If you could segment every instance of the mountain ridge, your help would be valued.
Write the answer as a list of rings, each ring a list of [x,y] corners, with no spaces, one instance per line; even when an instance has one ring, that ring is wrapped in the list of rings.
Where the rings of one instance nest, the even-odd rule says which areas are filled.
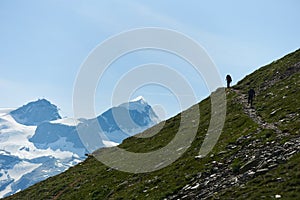
[[[17,109],[10,112],[11,116],[19,123],[24,125],[31,126],[38,125],[46,121],[50,121],[54,120],[61,119],[61,116],[59,114],[57,106],[56,106],[45,99],[38,99],[37,101],[31,102]]]
[[[247,76],[231,89],[227,89],[227,114],[224,128],[217,144],[209,155],[201,159],[197,157],[210,122],[211,112],[210,96],[191,108],[199,106],[201,113],[200,122],[197,135],[190,148],[177,160],[167,167],[151,173],[135,174],[121,172],[104,165],[91,156],[78,165],[57,176],[52,177],[6,199],[9,199],[133,199],[272,199],[276,198],[289,199],[300,199],[299,179],[300,173],[300,132],[300,95],[300,72],[299,68],[300,58],[300,48],[294,52],[255,71]],[[133,137],[125,139],[119,147],[132,152],[150,152],[162,148],[172,140],[180,125],[181,114],[164,121],[164,127],[151,138]],[[246,96],[249,88],[254,88],[257,93],[254,103],[255,111],[248,107]],[[148,135],[156,131],[158,125],[146,130],[141,135]]]

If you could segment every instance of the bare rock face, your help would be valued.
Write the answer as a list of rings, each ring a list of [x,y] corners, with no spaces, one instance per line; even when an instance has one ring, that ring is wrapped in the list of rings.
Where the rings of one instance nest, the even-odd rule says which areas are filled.
[[[34,102],[31,102],[15,110],[10,113],[11,115],[15,120],[17,122],[24,125],[31,126],[35,126],[40,124],[44,122],[48,122],[54,120],[61,119],[61,117],[59,114],[57,106],[54,105],[45,99],[40,99]]]

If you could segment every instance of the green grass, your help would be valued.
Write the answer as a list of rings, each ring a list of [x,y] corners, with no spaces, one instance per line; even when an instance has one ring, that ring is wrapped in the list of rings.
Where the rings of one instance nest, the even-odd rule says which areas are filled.
[[[265,91],[263,95],[258,96],[257,101],[257,109],[260,115],[269,122],[277,123],[279,128],[283,131],[288,132],[295,134],[299,134],[300,126],[300,100],[299,96],[300,90],[300,73],[297,73],[286,79],[284,82],[279,82],[275,85],[273,87],[269,88]]]
[[[269,83],[270,81],[276,77],[280,77],[288,71],[288,68],[299,62],[300,58],[300,49],[299,49],[294,52],[289,54],[278,60],[274,61],[271,63],[265,66],[260,68],[254,72],[246,76],[243,80],[239,81],[235,88],[243,90],[245,93],[251,88],[253,88],[258,91],[259,90],[266,84],[264,83]]]
[[[274,139],[277,134],[272,130],[263,130],[258,133],[258,125],[243,112],[242,106],[237,100],[237,94],[231,90],[227,90],[227,113],[224,128],[217,144],[207,157],[200,159],[194,159],[198,154],[210,122],[210,97],[199,103],[200,115],[200,123],[195,139],[190,147],[180,158],[170,165],[160,170],[151,173],[135,174],[118,171],[104,165],[93,157],[88,157],[85,161],[61,174],[50,178],[14,195],[8,199],[109,199],[162,199],[167,196],[174,193],[183,187],[196,177],[199,172],[210,172],[212,161],[223,162],[234,155],[253,140],[260,139],[265,143]],[[280,129],[293,135],[299,135],[300,124],[299,119],[299,89],[299,72],[267,88],[259,90],[264,83],[273,79],[279,73],[284,74],[289,66],[300,61],[300,50],[299,50],[258,70],[241,81],[234,87],[246,93],[250,86],[260,91],[254,103],[259,115],[268,122],[277,123]],[[230,188],[222,192],[222,198],[227,199],[259,199],[263,196],[268,198],[277,193],[291,199],[299,199],[299,188],[300,156],[296,155],[290,162],[280,166],[265,175],[257,177],[246,184],[244,188]],[[181,114],[166,121],[163,129],[153,136],[148,138],[142,138],[132,137],[124,140],[120,147],[133,152],[151,152],[167,145],[174,137],[180,124]],[[235,173],[239,173],[240,167],[245,164],[243,160],[237,159],[231,163],[231,170]],[[227,146],[236,143],[239,137],[252,134],[254,136],[245,140],[234,149],[228,151]],[[156,132],[155,128],[146,130],[142,135],[151,135]],[[285,178],[283,182],[274,182],[279,176]],[[282,108],[272,114],[274,109]],[[288,85],[289,89],[283,89]],[[192,120],[196,116],[190,116]],[[283,141],[289,139],[283,137]],[[286,119],[288,114],[292,115]],[[185,131],[189,131],[188,127]]]

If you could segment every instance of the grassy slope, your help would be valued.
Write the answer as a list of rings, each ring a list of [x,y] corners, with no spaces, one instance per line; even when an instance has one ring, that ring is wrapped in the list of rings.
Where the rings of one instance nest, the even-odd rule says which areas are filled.
[[[214,160],[221,162],[239,150],[226,151],[226,153],[218,154],[218,152],[225,151],[228,144],[233,143],[242,135],[246,135],[257,130],[258,126],[252,119],[242,112],[242,106],[235,100],[237,95],[235,92],[227,91],[227,115],[224,129],[218,143],[211,153],[215,155],[213,158],[208,156],[201,160],[197,160],[193,157],[197,156],[209,124],[210,116],[210,99],[208,98],[199,103],[200,113],[201,111],[200,124],[197,135],[191,147],[185,152],[183,156],[171,165],[156,172],[141,174],[132,174],[114,170],[102,164],[94,158],[90,157],[80,164],[55,177],[52,177],[33,186],[24,191],[18,193],[7,199],[125,199],[161,199],[175,192],[184,186],[200,172],[208,171],[212,168],[210,163]],[[258,112],[266,121],[275,122],[281,121],[278,126],[284,131],[299,135],[300,123],[298,115],[294,116],[293,113],[300,113],[299,72],[285,80],[269,88],[260,91],[256,101],[256,105]],[[249,198],[255,199],[271,191],[276,193],[276,190],[282,191],[286,187],[284,191],[285,195],[296,199],[295,195],[299,195],[299,180],[300,156],[296,155],[290,162],[279,167],[262,176],[259,176],[245,185],[244,189],[238,188],[230,188],[221,195],[225,199],[235,197],[243,198],[245,194]],[[132,137],[127,139],[120,145],[121,147],[134,152],[147,152],[165,146],[173,137],[177,132],[180,121],[180,114],[168,120],[167,120],[163,129],[153,137],[145,139]],[[288,67],[300,61],[300,50],[287,56],[280,60],[262,68],[248,76],[237,85],[236,88],[246,92],[251,84],[258,91],[265,81],[270,81],[276,75],[277,71],[284,74]],[[273,182],[278,176],[282,177],[285,181],[279,182]],[[271,115],[272,112],[279,107],[283,108]],[[257,136],[264,138],[263,131],[262,134]],[[147,133],[152,132],[151,128]],[[290,88],[285,88],[288,84]],[[290,113],[291,117],[286,117]]]
[[[256,108],[259,114],[268,122],[276,123],[281,130],[285,133],[289,133],[292,134],[283,138],[282,143],[283,143],[289,138],[300,134],[300,73],[298,72],[288,77],[283,81],[279,81],[271,87],[267,88],[258,95]],[[287,163],[281,165],[277,168],[269,172],[250,181],[243,187],[236,188],[236,187],[231,188],[220,195],[225,199],[247,199],[273,199],[276,194],[280,194],[283,199],[300,199],[300,155],[297,154]],[[286,56],[282,59],[274,62],[269,65],[258,70],[254,73],[248,76],[238,84],[237,88],[247,88],[248,83],[250,83],[258,90],[263,83],[271,80],[278,75],[277,70],[282,74],[291,66],[295,63],[300,62],[300,50]]]
[[[291,67],[300,62],[300,49],[286,56],[279,60],[275,61],[268,65],[257,70],[253,73],[247,76],[243,80],[239,82],[236,88],[241,89],[245,92],[250,88],[250,85],[259,93],[257,97],[256,103],[256,109],[265,121],[270,122],[277,123],[280,129],[290,133],[299,134],[300,126],[299,120],[299,116],[293,116],[300,113],[300,76],[299,72],[288,76],[283,79],[278,81],[278,78],[283,77],[288,74]],[[271,87],[263,88],[265,83],[271,83]],[[275,78],[276,82],[272,84]]]

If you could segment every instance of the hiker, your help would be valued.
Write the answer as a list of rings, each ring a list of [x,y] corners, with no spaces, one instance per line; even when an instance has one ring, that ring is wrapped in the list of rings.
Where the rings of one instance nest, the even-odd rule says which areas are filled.
[[[253,102],[254,96],[255,98],[255,93],[254,89],[251,88],[248,92],[248,106],[250,104],[251,109],[252,108]]]
[[[226,77],[227,84],[227,88],[230,88],[230,84],[232,81],[232,79],[230,75],[228,74]]]

